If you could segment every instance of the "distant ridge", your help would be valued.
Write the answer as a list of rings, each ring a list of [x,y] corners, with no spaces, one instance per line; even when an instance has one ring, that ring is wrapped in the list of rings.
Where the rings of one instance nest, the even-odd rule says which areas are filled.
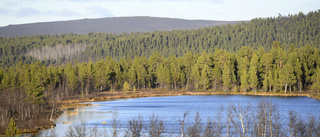
[[[136,17],[116,17],[93,19],[86,19],[65,21],[47,22],[16,25],[11,25],[3,27],[0,27],[0,36],[6,37],[19,36],[23,36],[38,35],[36,34],[43,35],[48,34],[50,35],[66,33],[82,34],[86,34],[89,32],[114,33],[119,34],[123,33],[140,32],[170,30],[174,30],[181,29],[179,30],[192,29],[196,29],[206,27],[217,26],[215,25],[236,24],[242,21],[221,21],[199,20],[189,20],[170,18],[149,17],[145,16],[138,16]]]

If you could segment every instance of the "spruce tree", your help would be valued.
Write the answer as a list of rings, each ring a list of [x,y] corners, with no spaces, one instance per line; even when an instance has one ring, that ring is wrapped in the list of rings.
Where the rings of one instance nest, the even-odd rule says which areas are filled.
[[[6,131],[5,137],[9,137],[20,136],[18,127],[17,126],[15,122],[13,117],[12,117],[9,124],[8,125]]]

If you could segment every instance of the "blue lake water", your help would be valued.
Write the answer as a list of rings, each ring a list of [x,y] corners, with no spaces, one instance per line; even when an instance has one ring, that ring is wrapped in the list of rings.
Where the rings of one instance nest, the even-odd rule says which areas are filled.
[[[93,126],[97,125],[99,128],[110,127],[112,120],[113,111],[118,111],[119,115],[118,117],[122,124],[123,129],[127,126],[128,121],[140,114],[144,117],[144,122],[147,122],[149,118],[153,113],[166,121],[166,127],[175,130],[178,126],[178,119],[181,119],[185,111],[189,111],[188,121],[193,122],[193,116],[198,112],[199,112],[204,123],[208,117],[214,118],[221,104],[225,109],[224,113],[226,113],[226,109],[229,104],[239,105],[245,106],[250,105],[254,110],[260,101],[265,100],[271,100],[273,104],[277,104],[279,111],[285,121],[288,111],[293,110],[299,113],[301,117],[305,117],[309,114],[312,114],[318,117],[320,116],[320,100],[318,100],[306,97],[279,97],[257,96],[227,95],[209,95],[207,96],[180,96],[158,97],[151,97],[128,99],[99,102],[91,102],[92,106],[83,107],[70,111],[65,111],[60,117],[55,120],[56,126],[55,128],[44,130],[38,133],[37,136],[45,136],[49,135],[64,136],[70,126],[79,124],[84,120],[89,126]],[[101,123],[106,122],[106,125]]]

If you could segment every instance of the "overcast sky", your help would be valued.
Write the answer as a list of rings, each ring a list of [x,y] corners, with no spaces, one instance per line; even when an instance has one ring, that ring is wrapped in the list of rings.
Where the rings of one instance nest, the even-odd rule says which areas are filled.
[[[39,22],[70,20],[88,18],[114,17],[133,16],[145,16],[164,17],[188,19],[220,20],[232,21],[233,20],[248,20],[259,17],[276,17],[279,13],[283,15],[294,14],[301,12],[306,13],[320,9],[320,0],[242,0],[0,0],[0,26],[6,26],[10,24],[21,24]]]

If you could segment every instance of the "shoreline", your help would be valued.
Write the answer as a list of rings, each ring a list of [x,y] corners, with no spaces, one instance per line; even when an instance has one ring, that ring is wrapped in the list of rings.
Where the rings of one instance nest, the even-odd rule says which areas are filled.
[[[297,93],[282,93],[276,92],[278,93],[270,92],[256,92],[258,93],[250,92],[235,92],[237,93],[231,92],[228,93],[224,92],[218,92],[198,91],[152,91],[152,94],[147,91],[138,91],[138,92],[126,94],[115,95],[109,96],[99,96],[81,99],[79,100],[67,100],[67,102],[78,103],[90,102],[103,101],[109,101],[119,99],[139,98],[144,97],[159,97],[172,96],[191,95],[243,95],[248,96],[246,95],[255,96],[277,96],[286,97],[303,96],[311,98],[320,100],[320,96],[314,95],[311,94],[307,92]],[[98,94],[103,94],[111,92],[109,91],[105,92],[101,92]],[[66,102],[62,101],[65,103],[67,103]],[[122,92],[124,91],[119,91]]]
[[[93,93],[88,95],[84,97],[77,95],[66,98],[60,101],[58,101],[59,107],[59,111],[56,115],[55,113],[53,120],[57,118],[62,114],[64,110],[69,109],[73,109],[86,106],[90,106],[92,104],[89,102],[108,101],[109,101],[121,99],[140,98],[145,97],[159,97],[171,96],[194,95],[233,95],[256,96],[270,96],[289,97],[293,97],[302,96],[320,100],[320,96],[314,95],[313,95],[309,92],[303,91],[305,92],[299,93],[286,93],[276,92],[278,93],[270,92],[259,92],[255,93],[250,91],[251,92],[228,92],[228,93],[220,91],[214,91],[216,92],[208,91],[191,91],[181,90],[173,91],[153,89],[154,90],[144,90],[133,92],[129,92],[125,93],[124,91],[106,91],[97,93]],[[35,135],[36,134],[41,130],[52,128],[52,124],[48,125],[42,125],[41,128],[37,127],[36,127],[32,129],[20,129],[20,134],[31,134]],[[84,103],[85,104],[80,104],[80,103]],[[54,122],[52,122],[54,125],[55,126]]]

